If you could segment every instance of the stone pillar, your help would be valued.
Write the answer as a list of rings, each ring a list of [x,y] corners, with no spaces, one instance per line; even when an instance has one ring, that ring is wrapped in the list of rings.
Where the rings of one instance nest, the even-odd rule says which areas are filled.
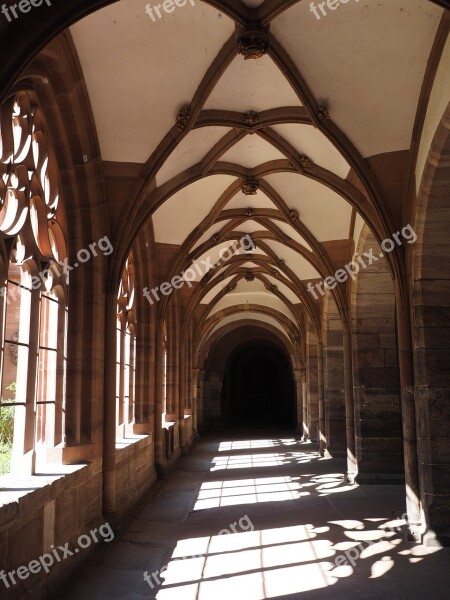
[[[155,412],[154,427],[155,451],[155,464],[157,471],[161,472],[165,465],[163,442],[162,419],[164,408],[163,372],[164,368],[164,349],[163,342],[164,338],[163,323],[159,318],[156,325],[155,348],[155,360],[154,383]]]
[[[179,329],[180,325],[179,322],[180,312],[179,308],[175,303],[173,298],[166,313],[167,317],[166,321],[167,329],[167,369],[166,394],[167,392],[166,420],[175,422],[179,421],[179,400],[180,382],[179,378],[180,374],[180,360],[179,342],[180,336]]]
[[[400,286],[396,283],[397,332],[399,359],[399,371],[401,390],[401,397],[405,482],[407,490],[406,501],[409,531],[412,539],[418,539],[423,523],[423,519],[420,499],[421,495],[420,490],[418,457],[417,450],[417,434],[414,392],[414,376],[409,302],[403,296]]]
[[[324,359],[323,344],[320,340],[317,345],[318,376],[318,393],[319,415],[319,451],[322,456],[324,456],[327,446],[327,442],[325,428],[325,417],[324,394]]]
[[[179,405],[178,410],[179,432],[179,441],[181,452],[186,454],[188,448],[190,435],[186,428],[187,426],[186,414],[187,382],[186,380],[189,367],[188,368],[189,356],[189,345],[188,332],[184,332],[184,334],[180,335],[179,354]]]
[[[355,440],[354,411],[353,380],[352,351],[350,331],[346,328],[343,333],[344,349],[344,375],[345,397],[346,430],[347,452],[347,480],[351,483],[353,483],[357,475],[356,447]]]
[[[204,397],[205,393],[205,371],[199,368],[197,377],[196,396],[196,425],[198,430],[201,431],[203,430],[205,426],[204,407],[205,401]]]
[[[317,336],[315,332],[312,328],[312,324],[310,322],[307,334],[307,384],[308,420],[307,425],[309,432],[310,439],[315,442],[319,442],[319,401],[318,378],[318,359]]]
[[[201,389],[200,384],[200,370],[196,368],[193,368],[192,371],[191,386],[192,392],[191,400],[192,422],[193,429],[195,436],[198,431],[198,418]]]
[[[134,432],[138,434],[149,434],[153,435],[154,429],[155,408],[154,387],[153,383],[155,370],[155,308],[150,305],[147,301],[143,300],[137,303],[138,327],[136,334],[136,370],[135,393],[135,419]]]
[[[116,503],[116,355],[115,351],[105,352],[105,392],[103,419],[103,513],[114,520],[118,513]],[[107,294],[105,348],[116,349],[116,314],[117,310],[115,294]]]
[[[293,370],[294,375],[296,395],[297,419],[297,423],[296,434],[302,436],[303,434],[303,376],[302,369],[297,368]]]
[[[303,416],[303,436],[304,440],[310,439],[309,427],[308,424],[309,420],[308,413],[308,385],[306,379],[306,370],[302,377],[302,394]]]
[[[404,483],[402,418],[395,311],[396,300],[392,278],[386,260],[383,258],[365,270],[361,270],[354,285],[352,300],[353,368],[356,449],[358,465],[358,483]],[[368,232],[360,251],[372,251],[375,256],[380,256],[381,248],[372,233]]]
[[[325,427],[327,442],[327,449],[334,457],[346,455],[345,393],[343,335],[342,322],[334,302],[329,301],[327,318],[324,324],[324,379]]]
[[[450,227],[450,106],[447,106],[435,133],[424,171],[416,206],[415,225],[418,240],[410,248],[414,251],[415,259],[412,263],[412,274],[414,313],[415,402],[416,408],[418,449],[418,468],[420,480],[421,502],[427,531],[426,544],[450,546],[450,323],[450,245],[448,240]]]

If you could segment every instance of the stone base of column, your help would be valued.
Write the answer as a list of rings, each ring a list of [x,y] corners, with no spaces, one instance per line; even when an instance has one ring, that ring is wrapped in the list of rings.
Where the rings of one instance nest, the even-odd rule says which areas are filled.
[[[435,529],[427,532],[423,535],[423,544],[428,547],[446,548],[450,548],[450,527],[436,527]]]
[[[355,472],[353,472],[347,471],[346,478],[347,483],[351,485],[353,485],[357,482],[356,481],[358,474]]]

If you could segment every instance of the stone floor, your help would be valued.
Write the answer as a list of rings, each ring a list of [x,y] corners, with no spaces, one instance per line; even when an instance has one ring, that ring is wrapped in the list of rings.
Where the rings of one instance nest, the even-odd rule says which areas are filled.
[[[401,528],[405,491],[403,486],[349,486],[344,479],[345,464],[342,460],[319,457],[314,446],[291,438],[235,435],[201,439],[188,457],[183,457],[168,479],[157,484],[145,505],[118,539],[103,545],[54,600],[229,600],[298,599],[303,600],[396,599],[449,599],[450,551],[426,548],[406,542]],[[143,579],[146,571],[149,583]]]

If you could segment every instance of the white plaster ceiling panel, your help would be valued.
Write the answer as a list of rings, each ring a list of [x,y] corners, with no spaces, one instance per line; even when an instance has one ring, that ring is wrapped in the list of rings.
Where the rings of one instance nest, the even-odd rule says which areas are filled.
[[[207,250],[194,261],[189,267],[192,267],[191,272],[186,278],[195,281],[200,281],[205,274],[212,270],[216,276],[220,272],[218,267],[212,268],[212,266],[220,262],[220,266],[226,266],[228,262],[232,257],[245,254],[239,243],[232,249],[233,241],[225,241]],[[195,273],[195,278],[193,277],[193,273]],[[229,252],[226,251],[231,248]]]
[[[273,146],[257,135],[246,135],[243,139],[238,142],[224,154],[220,157],[219,161],[225,161],[238,164],[246,168],[250,169],[269,161],[274,160],[287,159],[284,155]]]
[[[272,270],[274,267],[282,276],[290,281],[295,285],[295,284],[291,276],[282,269],[281,268],[276,266],[277,265],[271,265]]]
[[[255,279],[251,282],[246,281],[245,279],[241,279],[238,283],[236,287],[230,294],[231,296],[239,294],[257,293],[261,293],[266,294],[267,292],[264,284],[260,279]]]
[[[264,292],[256,292],[230,293],[225,295],[212,309],[208,316],[211,316],[221,310],[242,304],[253,304],[267,307],[276,310],[294,322],[295,322],[295,318],[284,302],[272,293],[266,291]]]
[[[215,286],[202,298],[201,303],[202,304],[209,304],[226,286],[233,279],[234,275],[230,275],[232,276],[226,278]]]
[[[329,104],[332,118],[365,157],[397,150],[409,149],[418,100],[428,59],[443,9],[425,0],[378,0],[374,2],[349,2],[317,20],[310,8],[310,2],[304,1],[297,3],[274,20],[271,25],[271,30],[296,64],[316,98]]]
[[[304,280],[308,280],[320,277],[314,266],[305,258],[297,252],[281,243],[271,240],[266,240],[266,244],[271,248],[279,259],[285,260],[286,266],[294,272],[299,279]]]
[[[224,269],[217,269],[212,275],[210,280],[212,283],[215,279],[219,279],[224,273]],[[227,269],[230,267],[231,268],[232,263],[227,263],[229,264],[224,264],[224,268]],[[233,262],[233,267],[236,266],[235,262],[234,264]],[[235,273],[232,275],[235,276]]]
[[[200,246],[205,242],[212,238],[215,233],[217,233],[231,221],[232,220],[228,219],[214,224],[209,228],[207,230],[195,243],[190,250],[191,252],[193,248],[196,248]]]
[[[313,126],[300,124],[282,124],[271,127],[287,141],[302,155],[307,155],[318,165],[334,173],[344,179],[347,177],[350,170],[350,166],[340,153],[326,137],[326,136]]]
[[[239,313],[228,316],[220,321],[214,328],[211,333],[209,337],[215,333],[218,330],[227,325],[232,323],[236,323],[236,327],[240,327],[240,322],[244,320],[252,320],[256,322],[265,323],[274,327],[278,330],[289,339],[285,329],[273,318],[267,315],[261,313],[253,312],[239,312]]]
[[[256,263],[250,261],[243,263],[241,266],[241,268],[247,268],[249,269],[254,268],[258,268],[259,264],[258,266]]]
[[[181,245],[190,233],[207,215],[216,200],[234,180],[232,176],[222,175],[214,175],[199,180],[185,187],[164,202],[153,214],[153,225],[156,242],[175,244]]]
[[[344,239],[348,239],[348,235],[352,209],[351,205],[340,196],[327,187],[316,181],[298,174],[284,173],[278,173],[264,177],[282,197],[289,207],[297,210],[301,221],[313,234],[320,241]]]
[[[95,120],[103,160],[143,163],[147,160],[160,141],[175,123],[177,111],[185,103],[190,102],[204,74],[225,42],[234,32],[234,22],[224,15],[219,19],[216,9],[203,2],[197,2],[194,7],[190,3],[153,22],[145,10],[146,3],[141,0],[121,0],[98,11],[81,20],[70,28],[85,77]]]
[[[310,246],[305,240],[298,232],[293,226],[285,222],[279,220],[275,220],[275,223],[278,228],[292,239],[300,244],[312,252],[312,248]]]
[[[259,209],[268,209],[277,210],[276,205],[259,189],[256,194],[251,196],[244,195],[241,191],[233,197],[226,205],[223,210],[240,209],[252,208]]]
[[[216,86],[205,104],[205,109],[224,109],[241,112],[254,111],[260,112],[272,108],[286,106],[297,106],[301,105],[300,101],[282,73],[268,55],[264,56],[258,60],[245,60],[243,56],[237,55],[229,66]]]
[[[236,229],[240,232],[245,232],[245,234],[251,234],[257,232],[263,232],[263,231],[267,232],[267,228],[260,223],[254,220],[250,219],[243,222],[238,225]]]
[[[206,127],[192,130],[181,142],[175,149],[159,171],[156,177],[157,186],[160,186],[178,174],[200,162],[212,147],[218,142],[231,130],[231,128],[217,127]]]
[[[285,284],[274,277],[270,275],[264,275],[273,285],[277,286],[279,291],[293,304],[298,304],[301,302],[298,296]]]

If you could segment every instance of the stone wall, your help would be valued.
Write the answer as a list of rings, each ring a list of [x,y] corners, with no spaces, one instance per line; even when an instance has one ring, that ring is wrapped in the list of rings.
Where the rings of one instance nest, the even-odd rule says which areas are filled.
[[[327,450],[334,456],[346,456],[346,436],[345,403],[343,333],[342,323],[335,302],[329,297],[326,305],[327,309],[324,315],[323,335],[324,339],[324,386],[325,420],[325,433],[327,441]]]
[[[396,336],[395,295],[391,276],[385,258],[359,272],[353,291],[352,303],[353,307],[353,372],[355,415],[355,432],[359,482],[372,483],[402,482],[404,478],[403,459],[403,443],[398,356]],[[372,233],[363,234],[360,254],[372,249],[375,256],[382,254],[381,249]]]

